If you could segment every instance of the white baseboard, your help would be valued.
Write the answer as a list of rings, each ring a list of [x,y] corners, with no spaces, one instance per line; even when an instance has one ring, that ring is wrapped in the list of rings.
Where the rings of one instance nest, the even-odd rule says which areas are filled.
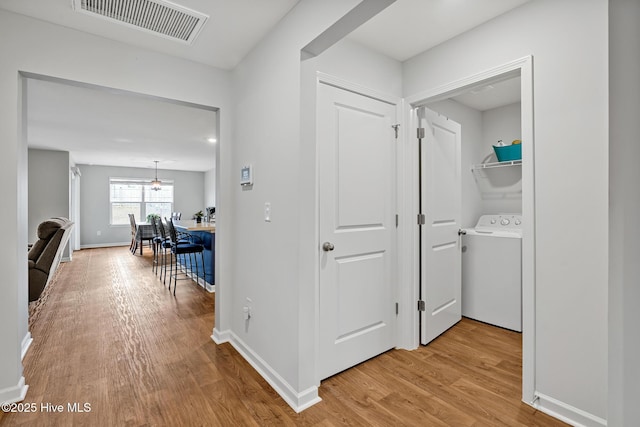
[[[108,243],[88,244],[82,245],[81,244],[80,249],[86,249],[99,248],[110,247],[129,246],[131,242],[122,242],[120,243]]]
[[[607,426],[607,421],[601,418],[574,407],[563,402],[540,393],[535,393],[536,399],[532,405],[538,410],[576,427],[603,427]]]
[[[230,332],[228,331],[221,332],[215,328],[214,328],[213,332],[211,336],[212,340],[217,344],[222,344],[230,341]]]
[[[29,331],[25,336],[22,341],[21,348],[21,359],[25,359],[24,358],[33,341],[32,337]]]
[[[23,401],[25,397],[29,386],[25,384],[25,378],[21,377],[17,385],[15,386],[3,389],[0,389],[0,403],[11,403]]]
[[[301,392],[296,392],[292,386],[287,382],[268,364],[254,352],[236,335],[230,331],[220,332],[214,328],[212,336],[213,341],[217,344],[221,344],[229,341],[231,344],[285,401],[297,414],[322,400],[318,395],[318,386],[311,387]]]

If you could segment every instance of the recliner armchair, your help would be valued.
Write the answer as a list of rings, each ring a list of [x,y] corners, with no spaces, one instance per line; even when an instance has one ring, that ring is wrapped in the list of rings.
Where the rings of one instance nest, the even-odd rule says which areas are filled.
[[[38,226],[37,235],[39,240],[33,244],[28,254],[29,282],[29,302],[37,300],[50,281],[58,266],[65,247],[69,239],[74,223],[66,218],[59,217],[49,219],[43,222]]]

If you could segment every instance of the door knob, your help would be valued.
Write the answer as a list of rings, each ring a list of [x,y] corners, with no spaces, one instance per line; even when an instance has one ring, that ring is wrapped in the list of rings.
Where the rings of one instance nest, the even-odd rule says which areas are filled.
[[[322,246],[322,249],[327,252],[329,251],[333,251],[334,250],[334,246],[332,243],[328,242],[324,242]]]

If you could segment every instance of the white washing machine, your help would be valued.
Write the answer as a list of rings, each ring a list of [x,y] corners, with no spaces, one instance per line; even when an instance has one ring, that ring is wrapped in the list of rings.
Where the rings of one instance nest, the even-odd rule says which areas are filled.
[[[522,222],[521,215],[512,214],[482,215],[473,229],[466,229],[462,239],[462,315],[480,321],[519,332],[522,331]]]

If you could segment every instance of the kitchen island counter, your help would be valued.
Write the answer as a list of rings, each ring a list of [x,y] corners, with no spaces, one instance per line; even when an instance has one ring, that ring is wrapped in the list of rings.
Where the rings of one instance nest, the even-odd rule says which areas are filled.
[[[194,220],[182,220],[178,221],[174,220],[173,223],[177,231],[191,235],[193,243],[203,244],[204,248],[204,267],[199,255],[195,257],[197,264],[198,274],[197,283],[210,292],[215,292],[215,285],[214,281],[215,273],[215,223],[209,222],[204,222],[198,223]],[[187,256],[184,261],[188,267],[191,262],[191,258]]]

